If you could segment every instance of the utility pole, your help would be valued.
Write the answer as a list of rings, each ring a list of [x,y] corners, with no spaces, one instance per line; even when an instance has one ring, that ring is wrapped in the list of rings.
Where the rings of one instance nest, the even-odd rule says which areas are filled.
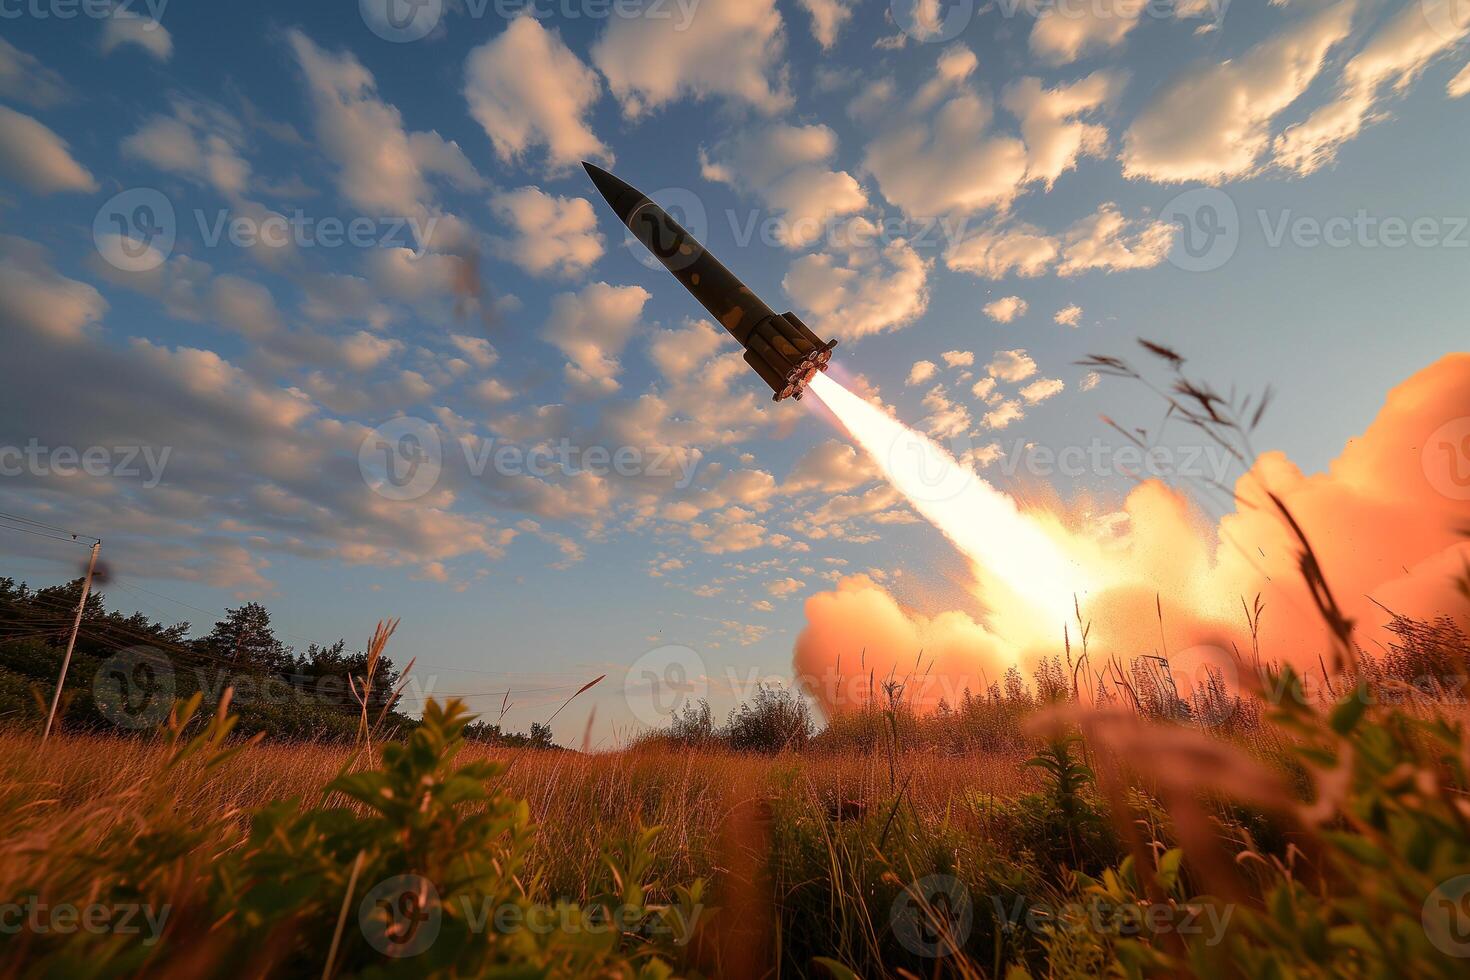
[[[42,738],[43,745],[48,738],[53,726],[65,680],[89,594],[101,544],[100,538],[90,547],[90,559],[83,582],[80,599],[70,637],[63,660]]]

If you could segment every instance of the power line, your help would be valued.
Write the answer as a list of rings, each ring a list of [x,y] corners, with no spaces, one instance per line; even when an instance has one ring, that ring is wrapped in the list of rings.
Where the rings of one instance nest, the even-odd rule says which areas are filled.
[[[30,534],[50,540],[59,541],[65,543],[77,544],[87,548],[91,546],[83,543],[75,537],[66,537],[25,527],[19,527],[0,525],[5,530]]]
[[[0,512],[0,519],[21,523],[65,535],[74,540],[83,539],[90,541],[100,541],[100,539],[93,536],[37,521],[27,518]]]

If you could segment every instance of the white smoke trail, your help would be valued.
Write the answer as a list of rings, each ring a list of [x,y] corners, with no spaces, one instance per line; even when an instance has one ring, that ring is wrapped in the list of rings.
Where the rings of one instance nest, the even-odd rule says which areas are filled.
[[[1072,617],[1073,597],[1088,593],[1092,577],[1034,517],[1024,514],[1011,497],[993,487],[934,441],[845,389],[827,374],[818,374],[809,386],[878,465],[890,483],[976,565],[986,581],[1003,583],[1011,596],[984,595],[993,606],[1009,599],[1023,601],[1050,631]]]

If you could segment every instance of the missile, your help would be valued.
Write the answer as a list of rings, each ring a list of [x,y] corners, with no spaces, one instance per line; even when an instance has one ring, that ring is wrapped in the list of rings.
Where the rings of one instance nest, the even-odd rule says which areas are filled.
[[[775,402],[790,397],[799,400],[817,371],[825,371],[837,341],[822,341],[792,312],[777,314],[654,201],[609,172],[584,161],[587,174],[623,224],[643,243],[745,350],[744,360],[773,389]]]

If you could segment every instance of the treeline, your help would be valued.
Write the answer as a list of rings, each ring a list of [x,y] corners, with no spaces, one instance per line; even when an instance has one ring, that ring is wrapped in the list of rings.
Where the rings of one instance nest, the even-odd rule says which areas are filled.
[[[389,737],[409,731],[419,723],[399,710],[402,673],[387,656],[379,657],[370,672],[367,652],[349,651],[343,638],[328,645],[309,643],[303,652],[277,637],[268,608],[254,601],[229,610],[205,635],[194,638],[191,623],[163,624],[137,611],[129,615],[107,608],[106,595],[95,591],[87,598],[57,718],[61,729],[121,732],[151,730],[164,721],[173,703],[199,692],[206,710],[215,708],[227,689],[239,722],[235,731],[248,735],[260,732],[273,739],[349,742],[358,736],[364,714]],[[81,580],[36,590],[9,577],[0,577],[0,724],[38,726],[44,723],[81,592]],[[498,725],[479,724],[466,736],[496,745],[550,748],[550,727],[535,725],[530,734],[502,731]]]

